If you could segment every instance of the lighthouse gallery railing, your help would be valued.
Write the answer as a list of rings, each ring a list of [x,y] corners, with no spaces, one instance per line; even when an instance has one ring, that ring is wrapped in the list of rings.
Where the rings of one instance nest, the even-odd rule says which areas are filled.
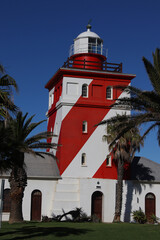
[[[119,64],[115,63],[103,62],[103,63],[92,61],[86,61],[85,59],[83,60],[71,60],[69,57],[66,62],[64,62],[63,68],[75,68],[82,69],[93,70],[97,70],[95,69],[102,71],[117,72],[122,73],[122,63]]]

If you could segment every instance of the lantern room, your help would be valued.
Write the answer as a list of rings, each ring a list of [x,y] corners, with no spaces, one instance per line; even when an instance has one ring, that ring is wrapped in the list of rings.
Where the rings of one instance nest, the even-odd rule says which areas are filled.
[[[89,23],[87,26],[87,31],[84,32],[78,35],[76,39],[75,38],[74,43],[75,44],[71,45],[70,52],[70,56],[75,55],[73,54],[87,53],[91,53],[103,55],[106,57],[106,51],[103,47],[103,40],[95,33],[91,31],[91,26]]]

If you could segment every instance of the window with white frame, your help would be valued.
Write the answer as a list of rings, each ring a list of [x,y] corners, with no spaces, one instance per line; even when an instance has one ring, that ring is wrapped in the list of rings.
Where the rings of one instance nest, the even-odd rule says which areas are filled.
[[[53,104],[54,100],[54,93],[52,93],[51,100],[51,104]]]
[[[107,167],[111,167],[111,156],[109,155],[107,155],[106,161],[106,165]]]
[[[50,109],[54,101],[54,92],[52,91],[49,95],[49,107]]]
[[[113,99],[113,87],[112,86],[108,86],[106,89],[106,99]]]
[[[86,166],[86,153],[82,153],[81,160],[81,166]]]
[[[87,125],[87,121],[83,121],[82,126],[82,131],[83,133],[87,133],[88,129],[87,128],[88,123]]]
[[[82,97],[88,97],[88,85],[87,84],[83,84],[82,87]]]

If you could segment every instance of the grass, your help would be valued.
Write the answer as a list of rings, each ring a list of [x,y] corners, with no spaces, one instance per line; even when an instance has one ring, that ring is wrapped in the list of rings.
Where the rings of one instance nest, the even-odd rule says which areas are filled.
[[[136,240],[134,239],[143,240],[156,240],[160,239],[160,225],[153,225],[143,224],[145,225],[123,223],[117,224],[95,223],[73,223],[59,222],[43,223],[31,222],[27,222],[22,224],[14,224],[10,225],[7,223],[2,223],[2,227],[0,230],[0,240],[19,240],[24,239],[22,240],[28,239],[33,240],[31,239],[38,240],[58,240],[56,239],[65,240],[89,240],[87,239],[96,240]]]

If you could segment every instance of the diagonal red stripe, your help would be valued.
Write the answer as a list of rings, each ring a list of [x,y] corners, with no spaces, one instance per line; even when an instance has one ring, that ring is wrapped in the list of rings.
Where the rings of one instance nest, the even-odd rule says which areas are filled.
[[[59,139],[58,143],[62,146],[58,148],[57,155],[60,174],[62,174],[69,165],[86,142],[95,130],[96,129],[95,124],[101,122],[107,114],[110,109],[109,106],[115,102],[113,101],[107,101],[104,94],[103,99],[93,98],[92,93],[92,84],[100,84],[98,80],[95,80],[90,83],[89,90],[90,95],[88,99],[80,97],[76,103],[69,112],[66,116],[62,122]],[[82,130],[82,122],[87,120],[88,124],[88,133],[83,135]],[[121,91],[115,89],[117,98],[121,95]],[[123,82],[123,86],[128,85],[130,80]],[[115,80],[114,85],[117,85],[117,82]],[[96,138],[95,140],[95,148],[96,146]],[[113,87],[113,80],[111,83]],[[105,87],[103,91],[105,92]]]

